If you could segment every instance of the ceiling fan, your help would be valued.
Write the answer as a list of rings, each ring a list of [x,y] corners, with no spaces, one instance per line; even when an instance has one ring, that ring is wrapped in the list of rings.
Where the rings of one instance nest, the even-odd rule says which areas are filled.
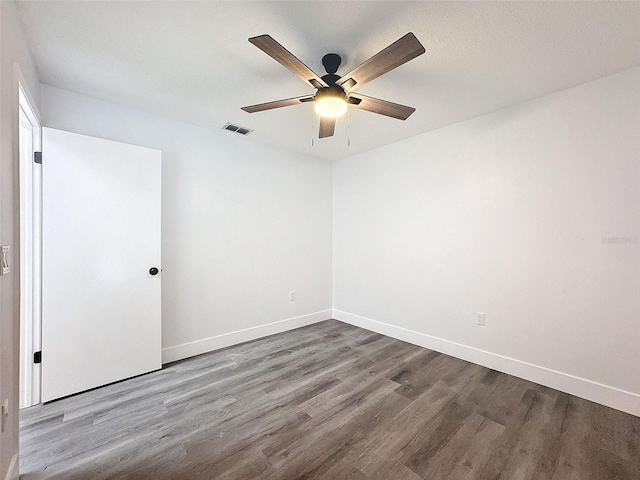
[[[425,49],[412,32],[408,33],[343,76],[336,75],[342,59],[338,54],[330,53],[322,57],[322,63],[328,74],[320,77],[269,35],[265,35],[249,38],[251,43],[273,58],[301,79],[317,89],[315,94],[296,97],[243,107],[242,110],[251,113],[310,102],[315,102],[315,111],[320,115],[319,138],[331,137],[334,133],[336,118],[344,114],[349,105],[368,111],[402,120],[406,120],[415,110],[414,108],[367,96],[353,93],[356,89],[401,65],[424,53]]]

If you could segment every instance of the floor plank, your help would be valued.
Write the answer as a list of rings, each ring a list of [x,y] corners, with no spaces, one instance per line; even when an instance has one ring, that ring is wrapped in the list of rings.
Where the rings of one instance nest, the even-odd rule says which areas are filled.
[[[22,480],[141,480],[246,479],[279,480],[302,479],[402,480],[479,479],[637,480],[640,476],[640,422],[639,418],[539,385],[355,327],[332,320],[167,365],[163,370],[43,405],[21,410],[20,467]]]

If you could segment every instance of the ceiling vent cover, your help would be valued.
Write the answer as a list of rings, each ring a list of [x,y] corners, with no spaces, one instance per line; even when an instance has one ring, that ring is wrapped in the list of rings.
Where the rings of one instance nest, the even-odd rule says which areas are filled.
[[[236,124],[226,123],[227,124],[223,125],[222,129],[234,132],[243,135],[247,135],[254,131],[251,129],[235,125]]]

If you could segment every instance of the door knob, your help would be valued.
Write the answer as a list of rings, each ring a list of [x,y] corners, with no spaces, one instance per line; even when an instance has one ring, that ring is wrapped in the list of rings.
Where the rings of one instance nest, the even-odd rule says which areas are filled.
[[[153,276],[155,276],[159,272],[158,268],[154,267],[152,267],[149,271],[149,273]]]

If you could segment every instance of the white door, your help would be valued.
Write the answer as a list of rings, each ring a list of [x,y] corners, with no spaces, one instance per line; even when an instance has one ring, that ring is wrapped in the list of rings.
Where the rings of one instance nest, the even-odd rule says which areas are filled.
[[[43,285],[42,316],[42,401],[48,401],[161,368],[161,292],[160,270],[160,235],[161,151],[47,128],[43,128]]]

